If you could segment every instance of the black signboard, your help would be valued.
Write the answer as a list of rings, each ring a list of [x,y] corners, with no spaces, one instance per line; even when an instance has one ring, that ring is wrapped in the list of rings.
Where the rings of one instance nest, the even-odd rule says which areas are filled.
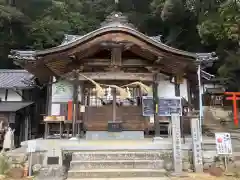
[[[108,132],[121,132],[122,130],[122,122],[120,121],[115,122],[117,121],[109,121],[108,124]]]
[[[171,116],[172,113],[179,114],[179,116],[182,116],[182,109],[181,98],[177,98],[178,97],[174,98],[159,98],[158,105],[158,116]]]
[[[153,116],[154,114],[153,101],[153,97],[151,96],[143,96],[142,99],[142,108],[143,116]]]

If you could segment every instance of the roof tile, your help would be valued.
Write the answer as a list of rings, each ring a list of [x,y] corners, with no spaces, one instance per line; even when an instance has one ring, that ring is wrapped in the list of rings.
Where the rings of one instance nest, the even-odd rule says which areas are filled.
[[[3,69],[1,70],[0,71],[0,88],[31,88],[31,85],[29,85],[29,82],[31,82],[33,77],[33,75],[28,72],[24,70],[7,70]]]

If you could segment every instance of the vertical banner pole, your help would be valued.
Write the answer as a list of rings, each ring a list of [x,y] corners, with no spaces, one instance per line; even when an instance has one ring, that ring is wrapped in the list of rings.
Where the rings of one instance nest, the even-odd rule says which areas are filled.
[[[225,170],[227,173],[228,169],[228,159],[226,155],[224,157]]]
[[[201,78],[201,66],[199,62],[198,69],[198,77],[199,93],[199,136],[202,143],[202,133],[203,117],[203,110],[202,97],[202,93]]]
[[[32,176],[32,152],[30,152],[29,159],[29,176]]]

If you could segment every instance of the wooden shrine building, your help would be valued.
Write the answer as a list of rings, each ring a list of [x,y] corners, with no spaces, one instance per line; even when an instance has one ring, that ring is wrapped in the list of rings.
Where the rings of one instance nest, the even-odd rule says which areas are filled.
[[[142,92],[140,87],[135,85],[123,86],[137,81],[142,83],[149,87],[155,84],[157,88],[157,93],[159,97],[181,97],[185,99],[188,104],[194,104],[194,101],[198,101],[198,90],[196,70],[196,54],[184,51],[170,47],[162,43],[158,37],[150,37],[138,31],[135,27],[128,23],[127,18],[120,13],[113,13],[102,23],[100,28],[82,36],[72,35],[66,35],[62,44],[56,47],[44,50],[30,51],[24,51],[12,50],[10,56],[17,63],[25,69],[36,76],[42,84],[48,83],[49,87],[47,100],[48,104],[48,115],[58,115],[65,116],[66,120],[70,120],[74,119],[82,122],[83,126],[86,131],[108,131],[108,121],[121,122],[122,131],[141,132],[153,129],[153,124],[152,117],[144,117],[142,114],[142,96],[147,95]],[[98,98],[96,85],[90,81],[93,80],[102,86],[105,92],[105,96]],[[121,91],[110,85],[115,85],[129,92],[129,97],[121,100]],[[69,101],[73,101],[74,106],[73,115],[69,111]],[[163,121],[168,121],[167,117],[156,116],[156,120]],[[188,120],[182,117],[185,130],[188,126]]]

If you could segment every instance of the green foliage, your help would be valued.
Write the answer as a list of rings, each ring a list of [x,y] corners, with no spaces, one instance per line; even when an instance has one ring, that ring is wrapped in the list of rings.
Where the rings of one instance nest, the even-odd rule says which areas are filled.
[[[215,12],[207,12],[204,17],[202,22],[200,22],[198,26],[199,34],[201,38],[203,43],[215,47],[217,50],[220,58],[220,62],[218,65],[219,68],[218,71],[219,76],[225,80],[223,82],[228,89],[232,91],[240,91],[240,82],[239,78],[240,72],[240,55],[239,51],[240,51],[239,47],[240,37],[240,6],[239,1],[235,0],[228,0],[227,2],[223,2],[219,6]]]
[[[228,83],[225,83],[228,88],[240,90],[240,85],[237,81],[239,73],[238,68],[240,32],[240,9],[239,0],[136,0],[120,0],[118,5],[114,4],[114,0],[26,0],[22,1],[12,0],[0,0],[0,68],[13,68],[12,62],[6,58],[11,49],[43,49],[59,45],[65,33],[83,35],[97,28],[107,15],[114,11],[120,11],[127,15],[130,21],[142,32],[152,36],[161,34],[163,37],[163,42],[168,45],[181,49],[194,52],[199,52],[203,51],[208,52],[217,50],[220,60],[215,66],[218,71],[220,76],[229,79]]]
[[[29,20],[23,13],[14,7],[13,7],[6,5],[0,5],[0,57],[1,61],[0,65],[3,69],[4,68],[12,67],[12,63],[8,61],[7,60],[7,56],[11,48],[22,48],[25,46],[23,45],[26,41],[27,40],[25,38],[28,30]]]
[[[200,23],[198,27],[199,29],[199,33],[201,37],[205,43],[211,43],[212,40],[220,41],[227,40],[234,42],[238,42],[240,39],[240,5],[236,3],[232,0],[225,4],[224,4],[218,8],[217,12],[213,14],[206,14],[206,17],[204,21]]]
[[[5,175],[10,168],[10,164],[9,159],[4,153],[0,153],[0,175]]]
[[[166,21],[170,23],[178,23],[183,18],[185,9],[184,4],[182,0],[166,0],[162,10],[161,17],[163,21]]]
[[[226,58],[224,62],[225,63],[221,65],[218,71],[220,76],[226,79],[224,82],[224,84],[230,89],[228,90],[235,91],[240,91],[240,54],[240,50],[236,51],[238,52],[231,51],[233,52],[227,52],[228,56]]]

